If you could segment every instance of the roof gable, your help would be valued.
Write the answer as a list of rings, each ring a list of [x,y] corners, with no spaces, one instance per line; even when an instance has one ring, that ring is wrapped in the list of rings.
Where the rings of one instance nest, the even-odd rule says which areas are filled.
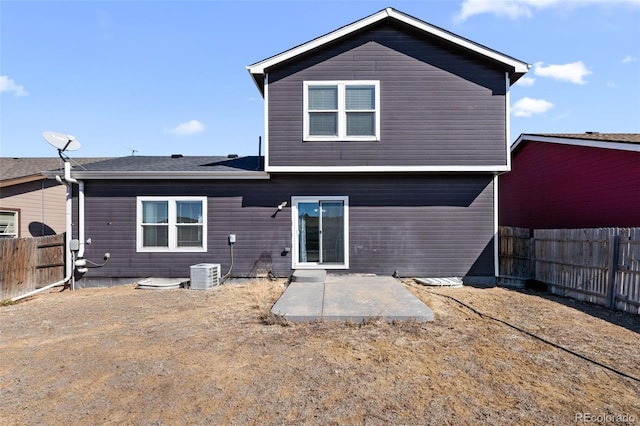
[[[342,38],[347,37],[359,31],[385,20],[391,20],[403,23],[428,35],[437,37],[444,41],[503,65],[509,70],[510,81],[511,85],[529,70],[530,65],[526,63],[506,55],[445,30],[391,8],[387,8],[353,23],[340,28],[334,31],[254,64],[246,67],[260,91],[264,94],[264,80],[267,69],[277,65]]]

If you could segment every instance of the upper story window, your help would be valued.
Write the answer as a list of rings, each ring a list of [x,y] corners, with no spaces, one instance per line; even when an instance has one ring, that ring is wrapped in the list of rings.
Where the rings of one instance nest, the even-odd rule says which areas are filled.
[[[19,212],[15,210],[0,210],[0,238],[17,238],[19,235]]]
[[[137,197],[137,251],[192,251],[199,252],[206,251],[206,197]]]
[[[374,141],[379,139],[380,108],[379,81],[307,81],[303,83],[304,95],[304,140],[370,140]]]

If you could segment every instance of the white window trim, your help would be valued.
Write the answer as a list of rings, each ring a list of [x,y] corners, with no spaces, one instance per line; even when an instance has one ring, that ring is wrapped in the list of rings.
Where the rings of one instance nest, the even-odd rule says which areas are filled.
[[[380,141],[380,82],[377,80],[340,80],[338,81],[303,81],[303,100],[304,112],[303,123],[304,141]],[[374,86],[375,94],[375,135],[371,136],[346,136],[346,123],[345,92],[346,86]],[[338,90],[338,136],[313,136],[309,134],[309,121],[308,94],[310,86],[337,86]]]
[[[11,233],[5,232],[1,233],[2,238],[19,238],[20,234],[20,210],[8,209],[9,208],[0,209],[0,212],[5,213],[9,213],[13,215],[14,219],[14,229],[16,231]]]
[[[137,252],[207,252],[207,197],[189,196],[138,196],[136,204],[137,215],[136,224],[136,238]],[[175,221],[176,213],[176,201],[201,201],[203,211],[202,226],[203,238],[202,247],[177,247],[177,225]],[[169,247],[143,247],[143,210],[142,205],[143,201],[169,201],[168,209],[169,221],[168,225],[169,229],[168,235],[169,239]]]
[[[292,269],[340,269],[349,269],[349,201],[349,196],[294,196],[291,201],[292,223]],[[303,263],[299,261],[298,212],[298,203],[303,202],[318,202],[321,201],[342,201],[344,208],[344,264],[337,264],[314,262],[305,262]]]

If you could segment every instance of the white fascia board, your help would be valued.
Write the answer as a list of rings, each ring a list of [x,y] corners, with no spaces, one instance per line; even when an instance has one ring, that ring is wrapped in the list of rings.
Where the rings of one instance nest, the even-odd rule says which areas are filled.
[[[511,171],[511,159],[510,142],[509,140],[511,128],[510,113],[510,81],[509,74],[507,71],[505,74],[505,84],[506,88],[505,97],[506,126],[505,133],[505,144],[507,163],[507,171]]]
[[[265,73],[264,80],[264,87],[263,91],[264,105],[264,146],[265,150],[264,157],[264,163],[265,171],[269,164],[269,147],[270,143],[269,136],[269,81],[269,75]]]
[[[255,180],[270,179],[270,174],[263,172],[195,172],[185,171],[181,172],[151,171],[127,171],[123,172],[115,171],[78,171],[71,174],[73,178],[88,180],[92,179],[109,180],[142,179],[158,180],[162,179],[167,180],[185,179],[204,180],[215,180],[219,179],[234,180],[244,180],[251,179]]]
[[[391,17],[430,34],[497,61],[513,68],[515,73],[525,73],[531,68],[529,64],[480,45],[442,29],[399,12],[392,8],[388,8],[320,37],[257,63],[246,67],[251,75],[263,74],[267,68],[292,58],[340,38],[386,18]]]
[[[390,16],[410,25],[462,47],[488,57],[513,68],[515,73],[526,73],[530,68],[529,64],[503,54],[478,44],[437,27],[403,14],[393,9],[387,9]]]
[[[494,247],[494,276],[497,277],[500,275],[499,263],[499,211],[499,191],[498,186],[499,182],[499,178],[496,174],[493,179],[493,190],[494,212],[494,237],[493,241]]]
[[[251,74],[263,74],[267,68],[307,52],[363,28],[389,16],[387,10],[384,10],[334,31],[281,53],[257,63],[249,66],[247,68]]]
[[[614,142],[595,140],[568,138],[547,136],[543,136],[527,134],[521,134],[511,147],[511,152],[514,152],[517,147],[524,142],[534,142],[551,143],[569,145],[588,147],[618,150],[636,152],[640,152],[640,144],[627,143],[621,142]]]
[[[348,173],[369,172],[367,173],[388,172],[503,172],[508,171],[508,165],[502,165],[484,166],[462,165],[460,166],[270,166],[266,171],[270,173],[284,172],[299,173],[312,173],[333,172]]]

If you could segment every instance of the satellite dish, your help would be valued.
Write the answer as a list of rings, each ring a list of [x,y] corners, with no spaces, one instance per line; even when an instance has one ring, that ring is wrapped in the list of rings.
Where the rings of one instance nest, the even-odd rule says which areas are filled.
[[[74,136],[64,134],[56,132],[50,131],[44,131],[43,134],[44,139],[50,144],[56,148],[61,153],[65,151],[72,151],[80,149],[80,144]]]

